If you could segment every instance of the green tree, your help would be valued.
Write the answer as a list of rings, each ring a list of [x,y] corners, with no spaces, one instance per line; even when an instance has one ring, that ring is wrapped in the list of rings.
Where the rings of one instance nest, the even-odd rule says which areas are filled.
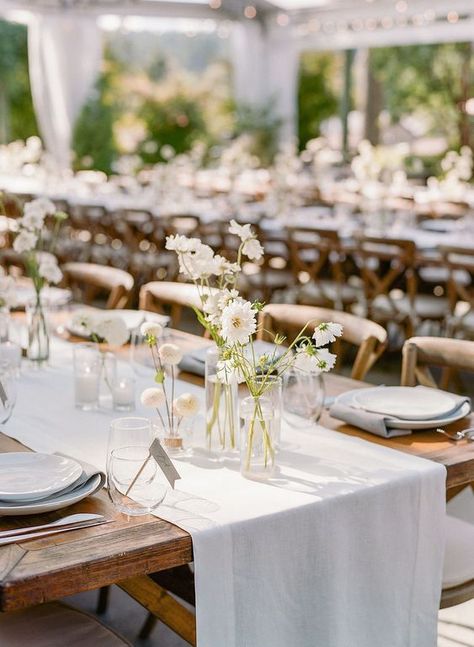
[[[0,144],[16,139],[25,139],[30,136],[38,134],[37,125],[32,101],[28,70],[27,31],[26,26],[0,20]]]
[[[334,86],[334,80],[338,74],[338,57],[334,53],[326,52],[306,52],[301,55],[299,78],[298,95],[298,132],[300,149],[304,148],[307,141],[320,135],[320,126],[322,121],[338,113],[339,107],[338,95]]]
[[[423,115],[430,121],[431,132],[445,134],[451,147],[468,143],[473,124],[468,122],[469,118],[462,109],[463,103],[474,94],[474,59],[471,43],[448,43],[440,44],[382,48],[371,51],[371,62],[375,74],[383,84],[385,104],[396,122],[405,114],[416,113]]]
[[[241,104],[236,107],[235,112],[235,133],[237,136],[242,135],[248,135],[251,141],[249,152],[257,156],[264,167],[271,164],[278,148],[278,136],[281,125],[281,120],[274,115],[273,106],[273,102],[269,102],[266,106],[256,107],[246,104]]]

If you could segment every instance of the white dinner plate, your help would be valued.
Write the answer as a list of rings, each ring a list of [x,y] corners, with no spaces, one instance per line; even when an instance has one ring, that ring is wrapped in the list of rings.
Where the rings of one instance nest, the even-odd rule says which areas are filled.
[[[103,485],[101,473],[88,480],[84,485],[73,492],[66,493],[45,501],[41,500],[37,502],[26,503],[22,505],[15,503],[0,503],[0,516],[21,516],[37,514],[49,512],[64,508],[76,503],[98,491]]]
[[[26,501],[30,502],[56,493],[74,483],[82,475],[82,468],[78,462],[62,456],[32,452],[14,452],[0,454],[0,500],[4,502],[17,502]]]
[[[458,406],[458,401],[450,394],[437,389],[405,387],[376,387],[361,390],[354,394],[353,401],[354,405],[366,411],[413,422],[418,419],[424,421],[442,416],[446,416],[453,412]]]
[[[447,415],[439,418],[427,420],[402,420],[400,419],[386,420],[386,424],[387,428],[405,430],[419,430],[432,429],[450,424],[459,420],[467,416],[471,413],[471,407],[469,402],[464,402],[459,408]]]
[[[79,312],[84,312],[84,314],[92,314],[95,318],[106,317],[120,317],[125,323],[129,331],[132,331],[136,329],[142,324],[145,319],[145,313],[141,311],[126,309],[107,310],[107,311],[91,308],[89,309],[85,308],[76,312],[66,325],[67,331],[77,337],[88,338],[89,336],[88,332],[80,325],[76,323],[77,317]]]

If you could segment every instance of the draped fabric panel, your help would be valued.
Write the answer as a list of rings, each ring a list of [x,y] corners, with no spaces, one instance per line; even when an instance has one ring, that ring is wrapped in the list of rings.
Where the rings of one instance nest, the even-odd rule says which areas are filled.
[[[33,101],[39,127],[45,147],[60,168],[68,168],[71,160],[70,148],[75,121],[88,96],[99,73],[102,59],[101,33],[94,17],[78,15],[70,13],[34,15],[29,25],[28,36],[29,71]]]

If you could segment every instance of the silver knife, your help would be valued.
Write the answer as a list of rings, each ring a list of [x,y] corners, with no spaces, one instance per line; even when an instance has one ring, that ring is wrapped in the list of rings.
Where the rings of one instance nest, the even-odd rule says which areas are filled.
[[[32,532],[39,531],[65,526],[81,524],[90,521],[96,521],[104,519],[103,515],[88,513],[81,513],[77,514],[68,515],[52,522],[48,522],[43,524],[12,529],[8,530],[0,531],[0,539],[5,537],[16,536],[22,534],[28,534]]]
[[[110,523],[114,520],[108,520],[104,518],[104,519],[77,524],[65,527],[60,527],[42,531],[25,534],[13,535],[9,537],[0,538],[0,546],[27,541],[34,539],[64,532],[86,528]]]

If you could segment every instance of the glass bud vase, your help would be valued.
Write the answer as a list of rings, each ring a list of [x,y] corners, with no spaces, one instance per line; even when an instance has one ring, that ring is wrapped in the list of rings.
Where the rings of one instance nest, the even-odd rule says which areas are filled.
[[[264,395],[247,397],[241,402],[240,411],[241,426],[240,449],[240,469],[243,476],[252,479],[263,480],[273,477],[275,470],[276,448],[275,446],[280,419],[274,410],[271,397]]]
[[[237,380],[223,369],[219,370],[219,363],[221,359],[219,349],[215,345],[206,352],[205,371],[206,428],[206,443],[209,450],[232,451],[238,449],[239,438],[238,429],[238,385]]]
[[[10,319],[11,320],[10,312],[9,308],[5,307],[0,307],[0,344],[9,340]]]
[[[193,436],[193,427],[194,423],[192,418],[180,418],[174,415],[169,419],[165,410],[162,410],[159,416],[152,421],[154,431],[167,453],[171,456],[181,456],[186,455],[191,451]]]
[[[48,361],[50,350],[49,330],[48,326],[46,312],[39,298],[34,304],[29,305],[26,309],[27,315],[28,341],[27,356],[29,360],[38,366]]]

